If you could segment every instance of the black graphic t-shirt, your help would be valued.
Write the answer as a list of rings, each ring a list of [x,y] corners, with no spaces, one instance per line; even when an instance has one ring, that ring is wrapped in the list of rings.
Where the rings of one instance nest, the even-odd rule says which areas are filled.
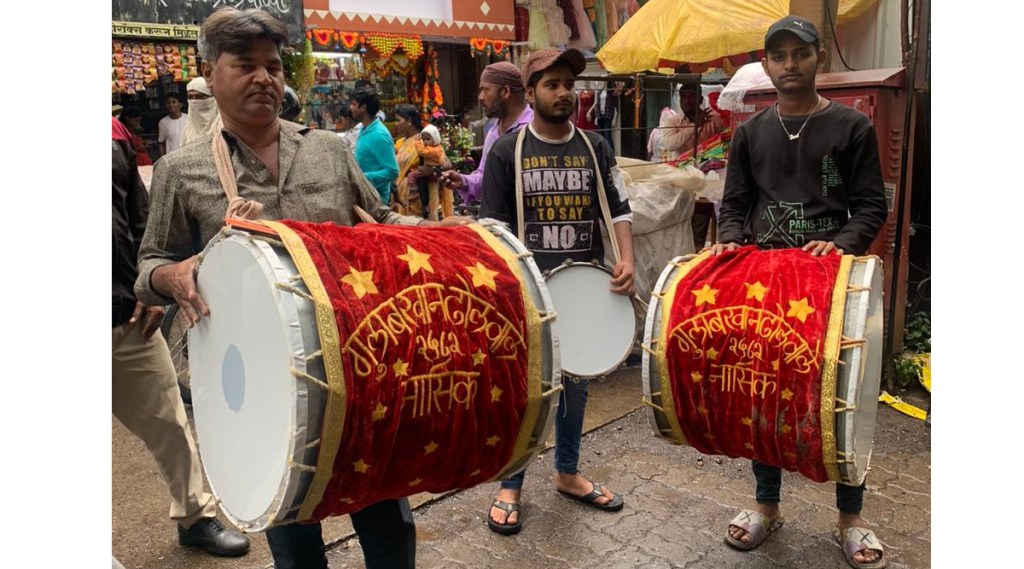
[[[609,144],[601,136],[574,129],[571,138],[563,142],[546,141],[538,137],[532,128],[527,128],[522,151],[522,178],[525,225],[524,242],[541,270],[552,269],[568,259],[578,262],[587,262],[594,259],[603,260],[604,250],[598,221],[601,217],[595,176],[601,171],[613,223],[632,218],[620,172]],[[490,218],[507,223],[512,231],[518,235],[520,220],[517,219],[515,190],[515,148],[517,133],[504,136],[495,142],[486,160],[483,182],[480,218]],[[598,159],[597,170],[582,136],[588,136]]]
[[[833,102],[809,118],[805,127],[805,117],[783,118],[790,133],[801,131],[798,139],[790,140],[779,121],[774,105],[762,110],[740,125],[733,136],[719,220],[719,241],[754,244],[764,248],[801,247],[809,241],[832,240],[847,254],[864,254],[888,215],[875,131],[866,115],[847,106]]]

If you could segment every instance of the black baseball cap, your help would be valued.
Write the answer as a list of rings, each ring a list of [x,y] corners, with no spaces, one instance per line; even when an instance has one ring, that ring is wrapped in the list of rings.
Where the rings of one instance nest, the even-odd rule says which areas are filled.
[[[815,26],[810,20],[797,16],[789,15],[777,21],[770,26],[765,36],[764,43],[764,47],[767,52],[770,43],[779,33],[788,32],[793,34],[806,43],[820,43],[820,39],[818,31]]]

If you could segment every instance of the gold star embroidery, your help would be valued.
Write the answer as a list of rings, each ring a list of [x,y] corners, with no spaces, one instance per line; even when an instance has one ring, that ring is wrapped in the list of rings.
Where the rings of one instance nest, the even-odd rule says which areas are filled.
[[[353,463],[354,471],[361,473],[365,473],[369,470],[369,465],[365,463],[362,459],[358,460],[358,461]]]
[[[781,393],[781,398],[784,400],[791,400],[793,396],[793,392],[786,388]]]
[[[749,450],[753,450],[753,446],[750,442],[744,444],[745,448],[746,448]]]
[[[496,445],[501,439],[500,437],[496,436],[492,436],[486,440],[486,445],[489,446],[496,446]]]
[[[780,430],[783,434],[787,434],[793,429],[788,424],[784,424],[781,428]]]
[[[355,269],[355,267],[350,267],[350,274],[341,279],[342,283],[350,285],[357,297],[361,299],[368,294],[376,294],[379,292],[373,281],[373,271],[362,272]]]
[[[787,452],[783,453],[785,457],[792,461],[796,461],[796,457],[795,453],[791,452]]]
[[[693,382],[700,382],[703,378],[702,374],[700,372],[694,371],[696,372],[691,373],[691,378]]]
[[[760,281],[756,281],[754,284],[744,283],[747,288],[746,300],[752,298],[763,302],[765,293],[768,289],[761,284]]]
[[[409,482],[408,484],[410,487],[418,485],[422,482],[422,478],[417,477],[417,478]]]
[[[751,418],[749,417],[744,417],[741,421],[741,423],[747,426],[752,426],[753,422]]]
[[[425,451],[425,454],[430,454],[434,452],[439,446],[437,443],[432,441],[432,442],[424,447]]]
[[[491,393],[492,402],[496,402],[500,401],[500,398],[503,392],[501,389],[496,386],[492,388]]]
[[[340,498],[339,501],[345,504],[352,504],[355,502],[351,499],[342,497],[344,498]]]
[[[706,433],[704,433],[705,438],[712,441],[716,438],[712,433],[708,432]]]
[[[395,374],[395,377],[402,377],[410,375],[408,372],[409,364],[399,359],[393,366],[393,370]]]
[[[431,255],[418,252],[412,247],[407,245],[407,253],[403,255],[399,255],[398,259],[408,262],[410,274],[414,275],[420,270],[433,273],[435,272],[429,261]]]
[[[776,360],[772,362],[772,364],[773,370],[778,371],[780,366],[780,364],[778,360]]]
[[[788,317],[797,317],[801,322],[805,322],[808,315],[809,315],[815,311],[815,309],[809,306],[807,296],[798,301],[789,300],[790,308],[786,315]]]
[[[475,267],[466,267],[466,268],[472,276],[472,284],[477,287],[485,287],[489,288],[493,291],[496,291],[496,283],[493,277],[499,273],[486,268],[482,263],[478,262]]]
[[[482,365],[486,357],[486,355],[479,349],[474,353],[471,356],[474,366],[478,365]]]
[[[383,420],[386,416],[386,414],[388,407],[382,405],[379,401],[373,413],[373,417],[372,421],[375,422],[379,420]]]
[[[697,409],[699,413],[706,415],[708,414],[708,410],[702,403]]]
[[[716,349],[712,348],[711,348],[706,351],[706,353],[707,357],[712,360],[717,360],[717,358],[719,354]]]
[[[715,296],[719,290],[713,289],[707,284],[705,284],[703,288],[698,290],[693,290],[690,292],[696,296],[695,305],[699,307],[700,305],[705,303],[711,305],[715,305]]]

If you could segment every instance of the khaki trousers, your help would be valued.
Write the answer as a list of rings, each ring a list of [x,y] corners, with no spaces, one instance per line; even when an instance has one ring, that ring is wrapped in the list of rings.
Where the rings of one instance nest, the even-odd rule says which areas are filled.
[[[143,341],[138,324],[125,324],[113,328],[112,343],[112,410],[115,417],[136,436],[144,442],[157,463],[171,495],[170,518],[187,528],[200,519],[217,515],[214,498],[204,491],[200,461],[187,421],[168,347],[159,331],[147,341]]]

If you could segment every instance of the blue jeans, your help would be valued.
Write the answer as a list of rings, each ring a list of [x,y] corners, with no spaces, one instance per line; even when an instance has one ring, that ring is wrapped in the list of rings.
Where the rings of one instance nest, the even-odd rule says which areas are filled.
[[[780,495],[782,476],[782,469],[756,461],[752,461],[752,468],[756,481],[756,501],[760,504],[778,504],[780,500]],[[859,515],[862,509],[864,485],[856,487],[836,483],[836,507],[842,513]]]
[[[568,376],[563,376],[562,390],[555,420],[556,439],[555,444],[555,468],[559,474],[577,474],[584,416],[588,394],[589,380],[583,379],[578,381]],[[525,475],[525,470],[501,481],[501,489],[521,490]]]
[[[415,569],[415,527],[408,500],[403,498],[399,500],[388,500],[377,503],[351,515],[351,519],[363,550],[366,569]],[[275,569],[328,569],[321,524],[317,522],[312,524],[293,524],[272,528],[265,532],[273,558]]]

